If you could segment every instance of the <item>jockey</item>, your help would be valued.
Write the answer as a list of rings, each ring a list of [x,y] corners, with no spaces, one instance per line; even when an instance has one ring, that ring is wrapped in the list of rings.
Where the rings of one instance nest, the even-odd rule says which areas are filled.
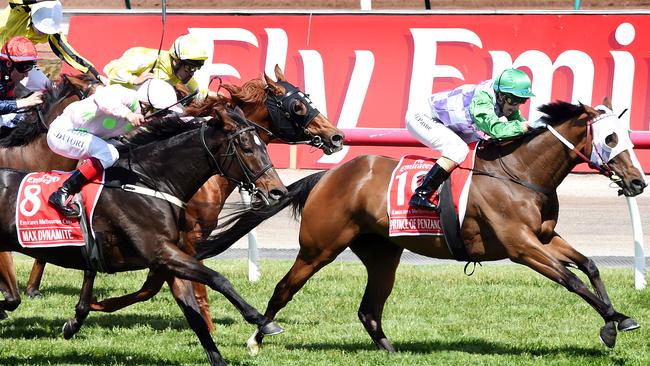
[[[505,70],[493,80],[484,81],[476,85],[464,85],[452,90],[433,94],[428,99],[428,103],[408,112],[406,116],[406,127],[410,133],[426,146],[441,152],[441,156],[426,175],[410,200],[409,205],[418,207],[437,210],[437,206],[430,202],[428,198],[449,176],[452,171],[465,159],[469,151],[467,144],[487,137],[499,139],[522,135],[530,129],[542,126],[537,122],[525,121],[517,108],[535,94],[531,93],[531,81],[526,73],[517,69],[511,68]]]
[[[119,156],[118,150],[105,139],[119,136],[146,122],[144,115],[152,111],[170,108],[177,103],[176,91],[167,83],[158,79],[151,79],[141,85],[137,91],[126,88],[120,85],[111,85],[97,88],[96,92],[88,98],[73,103],[64,109],[63,113],[52,122],[47,133],[47,142],[53,152],[71,159],[83,160],[62,186],[49,197],[49,203],[67,217],[78,217],[80,213],[79,208],[69,202],[85,184],[114,164]]]
[[[0,15],[0,43],[4,43],[13,36],[24,36],[36,44],[48,42],[54,54],[74,68],[82,73],[90,73],[103,82],[107,80],[101,76],[92,64],[81,56],[69,45],[65,36],[61,31],[62,13],[62,6],[60,1],[44,0],[8,0],[8,6]],[[36,66],[28,75],[25,85],[29,90],[43,90],[51,82]]]
[[[208,93],[207,86],[200,89],[198,83],[193,74],[201,68],[208,57],[208,52],[198,37],[190,34],[179,36],[175,41],[169,51],[163,51],[142,47],[129,48],[121,57],[110,62],[104,67],[104,71],[108,77],[111,84],[120,84],[129,88],[136,88],[148,79],[155,78],[167,81],[170,85],[174,86],[179,83],[186,85],[191,92],[198,91],[198,98],[203,99]]]
[[[13,37],[6,42],[2,47],[0,51],[0,113],[2,116],[0,126],[14,128],[23,118],[25,114],[19,113],[15,113],[20,109],[34,106],[43,103],[41,92],[34,92],[30,96],[16,100],[14,93],[14,88],[17,83],[24,79],[27,75],[34,67],[38,58],[36,49],[33,43],[25,37]]]

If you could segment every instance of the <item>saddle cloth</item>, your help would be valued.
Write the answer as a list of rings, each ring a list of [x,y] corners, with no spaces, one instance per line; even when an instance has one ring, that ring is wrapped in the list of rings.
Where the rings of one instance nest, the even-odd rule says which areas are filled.
[[[389,236],[430,235],[443,235],[440,213],[435,211],[409,206],[408,202],[423,178],[435,163],[435,159],[412,155],[403,156],[392,173],[387,195],[387,208],[389,219]],[[476,142],[470,145],[472,159],[466,159],[461,166],[453,171],[450,178],[442,185],[440,189],[431,196],[431,201],[440,206],[443,215],[447,214],[444,209],[446,205],[441,201],[445,195],[440,192],[445,190],[445,185],[451,184],[451,192],[453,208],[449,214],[460,218],[461,223],[464,216],[471,179],[471,168],[474,163]]]
[[[30,173],[22,180],[19,188],[16,209],[16,222],[19,244],[25,248],[40,248],[64,246],[82,246],[86,245],[79,220],[66,218],[47,202],[51,193],[58,189],[71,173],[56,171]],[[92,227],[92,218],[95,207],[103,187],[104,176],[103,174],[90,181],[97,184],[88,184],[83,187],[81,193],[85,210],[90,218],[90,227]]]

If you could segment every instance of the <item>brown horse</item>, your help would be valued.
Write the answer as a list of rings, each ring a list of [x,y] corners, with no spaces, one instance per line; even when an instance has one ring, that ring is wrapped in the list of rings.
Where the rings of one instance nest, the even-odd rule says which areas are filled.
[[[540,107],[549,126],[505,144],[494,143],[486,145],[477,152],[464,220],[460,229],[463,244],[471,262],[491,261],[508,258],[514,262],[525,265],[577,294],[594,308],[606,322],[599,335],[607,346],[613,347],[616,339],[616,322],[620,331],[635,329],[639,326],[637,322],[614,309],[593,261],[572,248],[555,230],[559,209],[556,188],[576,165],[598,150],[602,157],[615,150],[623,150],[620,154],[606,158],[596,166],[619,185],[623,194],[633,196],[641,193],[646,185],[641,171],[632,164],[633,152],[627,129],[612,113],[603,114],[591,107],[558,102]],[[434,258],[455,259],[443,237],[389,237],[386,192],[397,160],[379,156],[362,156],[329,171],[311,175],[289,186],[289,193],[278,205],[263,213],[240,215],[233,226],[212,240],[197,245],[197,258],[206,258],[222,251],[259,223],[290,204],[302,215],[299,237],[300,249],[292,268],[277,285],[265,313],[271,320],[317,271],[334,260],[347,246],[360,258],[368,273],[367,285],[358,312],[359,318],[377,347],[391,352],[395,350],[382,329],[381,319],[385,303],[393,288],[396,270],[403,249]],[[573,265],[586,274],[594,288],[593,293],[570,269]],[[263,337],[259,332],[249,339],[250,350],[256,351]]]
[[[52,169],[68,171],[75,168],[77,161],[52,153],[46,142],[46,133],[49,125],[63,110],[68,104],[79,100],[94,92],[94,88],[98,85],[98,80],[83,75],[79,76],[63,76],[61,82],[55,83],[44,92],[44,104],[40,107],[41,113],[34,109],[31,118],[19,125],[6,136],[0,140],[0,167],[17,169],[29,171],[43,171]],[[0,252],[0,289],[5,294],[5,298],[0,309],[13,310],[20,304],[20,296],[17,285],[11,252]],[[38,287],[40,282],[40,278],[27,287],[26,292],[29,297],[39,296]],[[6,318],[6,313],[0,310],[0,319]]]
[[[240,87],[230,84],[222,85],[230,94],[232,103],[241,108],[248,119],[258,126],[261,139],[265,144],[277,138],[285,143],[298,144],[308,144],[322,149],[327,155],[341,150],[344,136],[331,122],[314,107],[308,97],[286,79],[280,68],[276,65],[275,70],[276,82],[268,77],[250,80]],[[238,185],[220,176],[214,176],[208,180],[188,203],[182,235],[185,250],[193,254],[194,243],[198,240],[207,237],[216,227],[219,214],[227,198]],[[137,302],[146,301],[159,292],[165,281],[165,275],[151,273],[139,291],[115,298],[109,298],[91,305],[92,311],[113,312]],[[204,317],[210,329],[214,330],[206,289],[202,284],[196,284],[194,289]],[[205,116],[210,114],[210,110],[216,101],[210,98],[204,102],[194,102],[186,109],[186,113],[196,116]],[[35,261],[27,288],[32,288],[34,284],[40,283],[45,262]]]
[[[234,289],[227,279],[181,250],[179,228],[183,219],[184,205],[212,175],[218,174],[250,189],[255,188],[252,194],[263,202],[273,204],[287,192],[273,168],[265,147],[260,141],[255,129],[238,109],[224,107],[214,110],[214,117],[200,123],[187,122],[176,115],[155,119],[126,140],[127,148],[121,148],[120,159],[105,172],[105,186],[99,196],[93,215],[92,225],[100,256],[98,265],[89,264],[84,247],[22,247],[18,241],[16,220],[17,190],[26,173],[9,169],[0,170],[0,180],[3,188],[0,192],[0,203],[4,209],[0,217],[0,251],[18,251],[47,262],[84,271],[84,281],[74,318],[67,321],[62,330],[67,340],[76,333],[89,313],[94,279],[98,270],[112,273],[148,268],[165,276],[167,281],[177,278],[202,283],[223,294],[240,312],[246,321],[262,328],[264,333],[275,334],[283,331],[275,323],[267,319],[245,301]],[[192,329],[197,335],[212,365],[225,365],[202,317],[189,282],[177,281],[176,299]],[[47,204],[38,202],[38,196],[31,195],[29,202],[35,207]],[[138,189],[122,189],[126,183]]]

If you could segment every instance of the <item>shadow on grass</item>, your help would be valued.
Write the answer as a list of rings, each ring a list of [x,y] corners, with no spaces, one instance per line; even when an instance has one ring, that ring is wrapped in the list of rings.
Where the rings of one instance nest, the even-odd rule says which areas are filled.
[[[10,366],[19,365],[21,366],[33,364],[45,365],[52,364],[56,365],[63,364],[98,365],[120,364],[133,365],[182,365],[182,363],[172,362],[168,360],[146,357],[141,355],[137,355],[115,352],[109,355],[78,354],[74,352],[53,356],[35,356],[31,355],[25,358],[17,357],[0,357],[0,364]]]
[[[606,350],[595,347],[591,348],[570,345],[558,347],[541,347],[537,346],[533,347],[504,344],[486,341],[482,339],[469,339],[467,340],[452,342],[439,341],[417,342],[403,342],[394,344],[398,354],[402,353],[429,354],[443,351],[460,352],[469,354],[488,355],[526,355],[535,356],[562,355],[572,357],[594,357],[605,356],[610,353]],[[370,351],[384,352],[378,350],[370,340],[366,343],[357,342],[344,344],[338,343],[313,343],[297,345],[285,345],[284,348],[291,350],[303,350],[306,348],[317,351],[332,350],[336,350],[349,352]]]
[[[174,330],[185,330],[190,328],[179,309],[178,317],[173,319],[154,316],[143,314],[106,314],[91,316],[85,321],[80,331],[83,334],[83,327],[100,327],[106,329],[120,328],[125,329],[144,327],[149,327],[155,331]],[[0,322],[0,339],[20,338],[31,339],[61,337],[63,325],[69,318],[59,317],[54,318],[50,317],[28,316],[13,318]],[[228,326],[236,323],[235,319],[229,318],[219,318],[214,320],[217,326],[222,325]]]

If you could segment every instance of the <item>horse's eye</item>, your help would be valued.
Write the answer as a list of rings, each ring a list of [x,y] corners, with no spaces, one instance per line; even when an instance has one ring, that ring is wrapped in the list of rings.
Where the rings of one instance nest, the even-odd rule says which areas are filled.
[[[248,136],[244,135],[242,135],[239,140],[239,145],[243,153],[249,155],[253,154],[253,149],[252,145],[251,140]]]
[[[605,138],[605,142],[608,147],[613,148],[618,144],[618,137],[616,133],[615,132],[609,135]]]

